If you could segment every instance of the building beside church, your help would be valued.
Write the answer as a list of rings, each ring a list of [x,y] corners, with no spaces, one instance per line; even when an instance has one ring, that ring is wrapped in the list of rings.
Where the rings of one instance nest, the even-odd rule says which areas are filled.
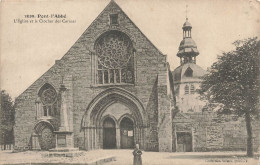
[[[206,75],[206,71],[196,64],[196,58],[199,54],[195,41],[192,38],[192,26],[186,17],[186,21],[183,25],[183,40],[181,41],[177,55],[180,59],[180,65],[172,72],[174,88],[174,95],[176,99],[176,105],[179,109],[179,113],[177,113],[172,120],[173,124],[173,151],[181,152],[202,151],[231,150],[246,150],[246,141],[247,137],[244,119],[238,117],[233,115],[218,115],[213,109],[205,108],[206,103],[201,100],[199,95],[196,91],[200,88],[200,84],[204,75]],[[259,122],[253,122],[254,134],[254,143],[255,151],[259,146],[259,133],[260,131],[258,127]]]
[[[173,74],[175,92],[177,105],[179,108],[180,112],[200,112],[205,104],[198,98],[199,96],[195,90],[199,89],[202,78],[206,73],[206,71],[196,64],[196,58],[199,54],[195,41],[192,39],[191,32],[192,27],[187,18],[182,28],[183,30],[183,40],[181,41],[177,55],[180,59],[180,66],[175,69],[172,74]]]
[[[59,131],[60,123],[64,123],[61,119],[66,119],[64,128],[72,134],[71,139],[59,136],[61,145],[66,145],[66,141],[70,141],[72,146],[83,150],[104,149],[122,149],[133,148],[137,142],[141,149],[148,151],[170,152],[174,151],[204,151],[234,149],[245,149],[246,134],[244,130],[243,122],[230,120],[225,118],[221,119],[214,113],[208,112],[202,112],[203,102],[199,103],[196,92],[203,76],[206,72],[196,64],[196,57],[199,53],[196,45],[191,36],[191,25],[187,20],[183,27],[183,40],[180,45],[177,55],[181,60],[180,66],[171,72],[167,60],[167,56],[160,52],[129,18],[116,3],[112,0],[60,60],[56,60],[54,65],[21,94],[16,99],[16,120],[14,129],[15,143],[15,148],[29,148],[35,150],[47,150],[55,148],[57,138],[55,133]],[[176,113],[175,104],[179,107],[180,112]],[[65,113],[61,113],[61,107]]]

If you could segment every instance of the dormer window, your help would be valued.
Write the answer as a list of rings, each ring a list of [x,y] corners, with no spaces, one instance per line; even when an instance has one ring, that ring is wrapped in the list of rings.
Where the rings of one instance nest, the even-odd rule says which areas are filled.
[[[193,77],[193,71],[190,67],[188,68],[187,69],[184,74],[186,77]]]
[[[110,25],[118,25],[118,14],[111,14],[110,17]]]

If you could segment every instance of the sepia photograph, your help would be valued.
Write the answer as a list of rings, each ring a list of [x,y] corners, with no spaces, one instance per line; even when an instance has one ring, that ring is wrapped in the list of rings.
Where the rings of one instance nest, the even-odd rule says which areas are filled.
[[[49,165],[190,165],[260,165],[260,10],[260,0],[94,0],[0,0],[0,87],[1,91],[0,128],[0,164],[9,165]]]

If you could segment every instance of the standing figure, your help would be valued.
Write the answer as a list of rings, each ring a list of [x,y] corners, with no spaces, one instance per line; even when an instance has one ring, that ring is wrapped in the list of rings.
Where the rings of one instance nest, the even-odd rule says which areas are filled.
[[[139,148],[139,144],[136,144],[136,147],[133,152],[134,158],[134,160],[133,165],[142,165],[142,157],[141,159],[142,152]]]

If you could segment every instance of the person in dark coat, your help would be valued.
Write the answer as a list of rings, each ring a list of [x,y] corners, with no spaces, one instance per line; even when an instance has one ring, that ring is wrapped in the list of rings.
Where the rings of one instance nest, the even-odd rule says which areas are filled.
[[[134,158],[134,160],[133,165],[142,165],[142,157],[141,159],[142,152],[139,148],[139,144],[136,144],[136,147],[133,152]]]

